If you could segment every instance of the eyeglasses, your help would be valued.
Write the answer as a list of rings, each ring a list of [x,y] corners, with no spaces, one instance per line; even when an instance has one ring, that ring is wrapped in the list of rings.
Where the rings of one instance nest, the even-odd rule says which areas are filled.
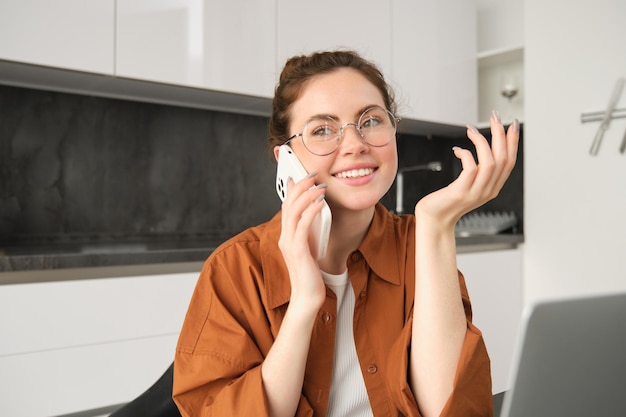
[[[371,146],[380,147],[384,146],[391,142],[395,136],[398,119],[390,111],[378,106],[366,109],[360,116],[357,123],[347,123],[342,125],[336,120],[329,116],[320,116],[310,119],[305,125],[301,133],[296,134],[290,137],[287,142],[301,136],[304,145],[308,151],[316,155],[321,156],[329,155],[339,148],[340,143],[343,137],[344,129],[349,126],[354,126],[359,134],[360,138],[366,143]]]

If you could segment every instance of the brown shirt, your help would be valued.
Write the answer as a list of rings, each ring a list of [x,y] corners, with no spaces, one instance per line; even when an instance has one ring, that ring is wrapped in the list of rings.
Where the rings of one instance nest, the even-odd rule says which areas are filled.
[[[281,229],[280,212],[270,222],[249,229],[222,244],[206,261],[195,289],[179,339],[175,357],[173,397],[184,417],[214,416],[219,417],[235,416],[252,417],[269,416],[261,375],[261,365],[277,335],[288,305],[290,290],[289,276],[277,244]],[[355,293],[354,332],[356,348],[374,416],[419,416],[418,407],[407,380],[414,291],[414,231],[415,225],[413,216],[395,216],[379,204],[368,232],[361,245],[347,260],[348,275]],[[454,389],[441,415],[458,417],[493,416],[489,359],[480,331],[471,324],[471,307],[463,276],[459,273],[468,328],[456,374]],[[336,299],[332,291],[327,290],[327,298],[319,313],[313,330],[301,397],[296,416],[325,416],[331,380],[336,319]]]

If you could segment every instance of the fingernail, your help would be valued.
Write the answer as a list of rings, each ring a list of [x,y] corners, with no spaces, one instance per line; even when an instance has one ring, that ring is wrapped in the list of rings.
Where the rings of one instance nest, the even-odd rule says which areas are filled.
[[[515,132],[519,132],[520,128],[519,123],[519,121],[516,117],[513,122],[513,127]]]
[[[497,123],[501,123],[501,119],[498,111],[496,110],[492,110],[492,116]]]
[[[457,152],[455,151],[460,150],[463,148],[456,146],[455,146],[452,148],[453,152]]]
[[[315,199],[315,203],[317,203],[321,201],[325,198],[325,195],[323,194],[319,196]]]
[[[287,183],[290,184],[290,183],[294,183],[293,179],[290,175],[287,179]]]
[[[320,183],[322,184],[318,184],[313,188],[318,189],[323,189],[327,188],[327,183]]]
[[[479,132],[476,127],[472,126],[474,125],[467,124],[466,126],[468,130],[469,130],[474,133],[479,133]]]
[[[316,176],[317,175],[317,171],[314,171],[310,173],[304,178],[312,178]]]

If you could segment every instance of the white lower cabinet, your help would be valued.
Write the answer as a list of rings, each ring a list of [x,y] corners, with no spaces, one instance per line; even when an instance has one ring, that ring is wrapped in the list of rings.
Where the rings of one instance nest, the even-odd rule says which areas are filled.
[[[459,254],[457,257],[458,267],[464,275],[472,303],[474,324],[482,331],[491,360],[493,389],[494,394],[509,389],[509,378],[522,311],[522,269],[521,248],[516,249]]]
[[[0,390],[2,397],[0,404],[0,415],[7,416],[36,417],[66,414],[128,402],[142,393],[153,384],[173,361],[175,345],[199,273],[188,273],[55,282],[0,286]]]

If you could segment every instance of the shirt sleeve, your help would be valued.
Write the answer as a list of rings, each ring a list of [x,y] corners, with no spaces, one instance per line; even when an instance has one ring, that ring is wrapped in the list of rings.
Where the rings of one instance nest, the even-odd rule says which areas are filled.
[[[471,322],[472,316],[470,300],[462,274],[459,273],[459,277],[467,324],[467,330],[456,372],[453,390],[440,415],[442,417],[462,416],[467,417],[486,417],[493,416],[493,405],[490,362],[481,332]],[[389,355],[388,372],[388,378],[392,400],[401,414],[407,416],[420,416],[417,403],[409,384],[409,364],[412,329],[412,317],[405,325],[400,336],[394,345]]]
[[[188,309],[175,353],[174,369],[173,397],[183,417],[236,416],[248,416],[269,417],[269,410],[261,375],[261,366],[273,340],[269,324],[257,313],[263,309],[260,299],[250,295],[255,293],[249,288],[241,288],[240,282],[233,281],[231,274],[237,274],[241,272],[210,258],[203,269]],[[296,417],[313,416],[313,410],[302,396]]]

